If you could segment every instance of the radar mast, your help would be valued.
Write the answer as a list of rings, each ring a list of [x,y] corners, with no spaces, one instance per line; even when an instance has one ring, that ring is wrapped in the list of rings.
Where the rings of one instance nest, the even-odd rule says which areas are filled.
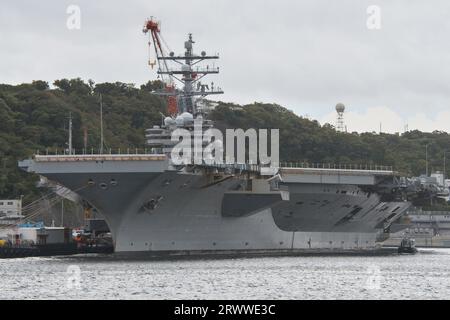
[[[157,73],[162,79],[165,85],[164,89],[154,93],[168,98],[169,110],[170,115],[174,116],[181,113],[188,112],[196,116],[203,112],[198,110],[196,104],[197,99],[206,97],[210,95],[223,94],[222,88],[215,86],[214,82],[207,84],[200,81],[206,76],[210,74],[219,74],[219,67],[215,66],[214,61],[220,58],[218,55],[208,55],[204,50],[199,55],[194,52],[193,47],[194,41],[191,33],[188,34],[188,38],[184,45],[185,50],[184,55],[177,55],[169,49],[160,32],[160,23],[151,18],[146,21],[144,27],[143,32],[149,35],[149,46],[153,43],[156,56],[156,60],[153,61],[149,60],[150,66],[158,65]],[[214,65],[202,64],[207,60],[212,61]],[[175,85],[177,82],[181,84],[182,89],[177,89]]]

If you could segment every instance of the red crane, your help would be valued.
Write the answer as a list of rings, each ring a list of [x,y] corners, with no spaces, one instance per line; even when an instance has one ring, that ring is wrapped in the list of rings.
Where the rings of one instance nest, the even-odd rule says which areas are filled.
[[[172,116],[176,115],[178,112],[177,98],[175,88],[175,84],[170,76],[166,76],[169,71],[168,65],[166,60],[160,58],[166,57],[166,54],[162,44],[163,44],[167,47],[165,42],[161,35],[160,30],[160,22],[155,21],[151,18],[145,22],[143,30],[145,34],[149,33],[150,38],[148,43],[150,52],[151,44],[153,41],[156,58],[153,62],[149,58],[149,65],[153,68],[157,62],[159,71],[164,71],[160,74],[165,85],[165,89],[167,98],[168,106],[168,113]]]

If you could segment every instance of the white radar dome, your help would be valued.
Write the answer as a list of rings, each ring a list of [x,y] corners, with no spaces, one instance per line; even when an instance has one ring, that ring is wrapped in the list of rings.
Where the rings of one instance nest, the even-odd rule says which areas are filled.
[[[175,119],[174,119],[170,117],[166,117],[164,120],[164,124],[167,126],[170,126],[175,124],[176,123]]]
[[[345,107],[343,103],[338,103],[336,106],[336,111],[339,112],[343,112],[345,111]]]
[[[185,112],[181,114],[181,116],[186,122],[189,121],[193,121],[193,116],[192,114],[188,112]]]
[[[184,118],[180,115],[178,115],[175,120],[177,126],[183,126],[184,124]]]

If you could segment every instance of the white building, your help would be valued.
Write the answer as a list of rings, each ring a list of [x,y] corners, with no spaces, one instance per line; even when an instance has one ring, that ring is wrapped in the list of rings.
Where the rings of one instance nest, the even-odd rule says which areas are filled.
[[[450,179],[445,179],[445,187],[450,188]]]
[[[21,199],[19,200],[0,200],[0,217],[5,216],[17,216],[21,215],[22,209],[22,201]]]
[[[71,231],[69,228],[59,227],[10,227],[8,228],[0,228],[0,239],[8,240],[12,243],[16,245],[31,244],[60,244],[72,242]]]
[[[444,174],[438,171],[436,172],[431,174],[431,177],[436,179],[436,181],[438,185],[439,186],[443,187],[444,185]]]

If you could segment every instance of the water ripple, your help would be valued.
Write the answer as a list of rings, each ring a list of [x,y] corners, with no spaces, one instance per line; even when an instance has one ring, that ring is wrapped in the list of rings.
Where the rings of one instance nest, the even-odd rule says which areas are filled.
[[[99,256],[81,256],[46,258],[4,259],[0,261],[1,276],[0,289],[2,296],[12,299],[447,299],[450,293],[450,249],[435,249],[433,250],[421,250],[420,254],[412,256],[358,257],[290,257],[208,260],[136,261]]]

